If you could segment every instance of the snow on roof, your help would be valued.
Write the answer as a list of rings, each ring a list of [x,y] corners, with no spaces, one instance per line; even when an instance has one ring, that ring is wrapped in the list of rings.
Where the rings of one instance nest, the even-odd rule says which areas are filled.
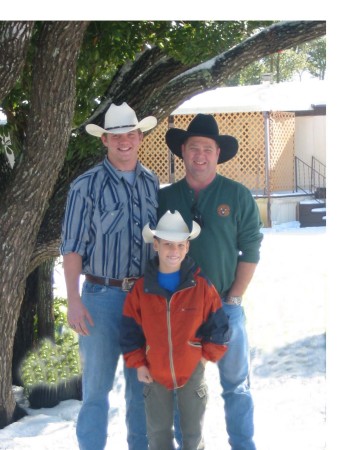
[[[326,105],[326,84],[324,80],[313,79],[300,82],[294,82],[272,83],[266,82],[259,85],[227,87],[217,88],[197,95],[193,97],[185,102],[172,112],[172,115],[179,114],[211,113],[230,112],[276,111],[304,111],[314,109],[314,105]]]

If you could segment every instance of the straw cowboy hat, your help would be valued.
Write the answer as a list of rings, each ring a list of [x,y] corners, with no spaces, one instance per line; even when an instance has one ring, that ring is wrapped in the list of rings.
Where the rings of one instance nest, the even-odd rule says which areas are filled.
[[[149,223],[144,227],[142,232],[143,238],[146,243],[152,243],[155,236],[162,239],[169,241],[176,242],[182,242],[182,241],[195,239],[199,234],[201,230],[200,226],[196,222],[192,221],[192,230],[191,232],[183,219],[181,215],[178,211],[170,212],[172,211],[167,211],[161,218],[158,222],[156,229],[152,230],[150,228]]]
[[[197,114],[191,122],[186,130],[176,128],[172,128],[168,130],[165,137],[167,145],[174,154],[180,158],[182,158],[182,145],[189,137],[196,136],[200,136],[212,139],[216,141],[220,148],[220,152],[218,160],[218,164],[220,164],[230,160],[235,156],[238,150],[238,142],[235,137],[228,135],[219,135],[219,129],[216,121],[212,115],[204,114]]]
[[[157,119],[153,116],[149,116],[138,122],[136,114],[134,110],[124,102],[122,105],[118,106],[112,103],[105,115],[104,128],[94,124],[88,124],[85,128],[88,133],[99,138],[105,133],[118,134],[127,133],[137,129],[139,129],[144,132],[154,128],[157,124]]]

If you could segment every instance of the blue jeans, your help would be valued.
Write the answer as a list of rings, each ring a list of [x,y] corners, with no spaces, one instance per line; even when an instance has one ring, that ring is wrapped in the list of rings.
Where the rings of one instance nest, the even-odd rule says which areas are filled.
[[[223,302],[223,308],[229,320],[230,336],[228,344],[228,349],[224,356],[218,363],[220,381],[222,388],[222,396],[224,400],[224,405],[226,425],[230,445],[233,450],[257,450],[253,441],[254,428],[253,417],[254,407],[249,384],[249,366],[250,357],[248,341],[245,325],[245,317],[243,308],[240,306],[227,304]],[[175,437],[181,449],[181,434],[177,410],[175,410]]]
[[[119,288],[102,286],[85,281],[82,290],[82,299],[83,303],[90,313],[94,323],[94,327],[89,326],[90,336],[80,336],[79,341],[83,373],[82,387],[83,391],[83,404],[79,413],[77,424],[77,436],[80,450],[103,450],[106,444],[107,436],[109,401],[109,394],[113,385],[116,369],[121,352],[119,344],[120,324],[126,293]],[[143,394],[143,385],[138,381],[136,369],[129,369],[124,366],[125,384],[126,415],[127,437],[129,450],[147,450],[148,446],[146,434],[146,421]]]
[[[230,335],[228,350],[224,356],[218,363],[220,382],[223,390],[222,394],[225,404],[224,406],[227,432],[232,450],[257,450],[253,441],[254,429],[254,424],[253,419],[254,407],[249,384],[250,357],[248,340],[245,325],[245,317],[243,308],[240,306],[223,303],[224,310],[229,319]]]

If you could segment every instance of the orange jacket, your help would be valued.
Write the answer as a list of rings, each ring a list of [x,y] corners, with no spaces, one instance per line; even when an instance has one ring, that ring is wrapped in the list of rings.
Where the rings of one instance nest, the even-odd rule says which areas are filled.
[[[209,280],[204,276],[191,258],[187,256],[184,260],[181,269],[181,283],[177,290],[172,294],[160,287],[157,281],[158,263],[157,257],[149,262],[145,275],[136,282],[131,292],[127,295],[123,313],[120,342],[126,365],[135,368],[144,365],[148,366],[153,379],[170,389],[183,386],[191,376],[202,356],[208,360],[215,362],[223,356],[227,348],[225,344],[227,340],[228,320],[222,308],[221,300],[216,290]]]

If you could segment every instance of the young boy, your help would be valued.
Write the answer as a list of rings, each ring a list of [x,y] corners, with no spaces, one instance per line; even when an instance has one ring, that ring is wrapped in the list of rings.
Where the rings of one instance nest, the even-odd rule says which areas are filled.
[[[178,210],[173,213],[167,211],[159,221],[155,230],[151,230],[148,223],[143,230],[144,242],[152,243],[157,256],[148,263],[144,276],[137,281],[126,298],[123,312],[120,342],[126,365],[137,369],[138,380],[145,383],[144,390],[149,450],[170,450],[174,448],[173,439],[174,393],[176,393],[183,439],[183,449],[188,450],[197,450],[204,449],[202,430],[207,398],[207,388],[204,376],[206,361],[218,361],[226,351],[228,323],[227,318],[223,311],[220,298],[215,288],[187,254],[189,249],[189,240],[196,238],[202,229],[194,220],[191,233]]]

